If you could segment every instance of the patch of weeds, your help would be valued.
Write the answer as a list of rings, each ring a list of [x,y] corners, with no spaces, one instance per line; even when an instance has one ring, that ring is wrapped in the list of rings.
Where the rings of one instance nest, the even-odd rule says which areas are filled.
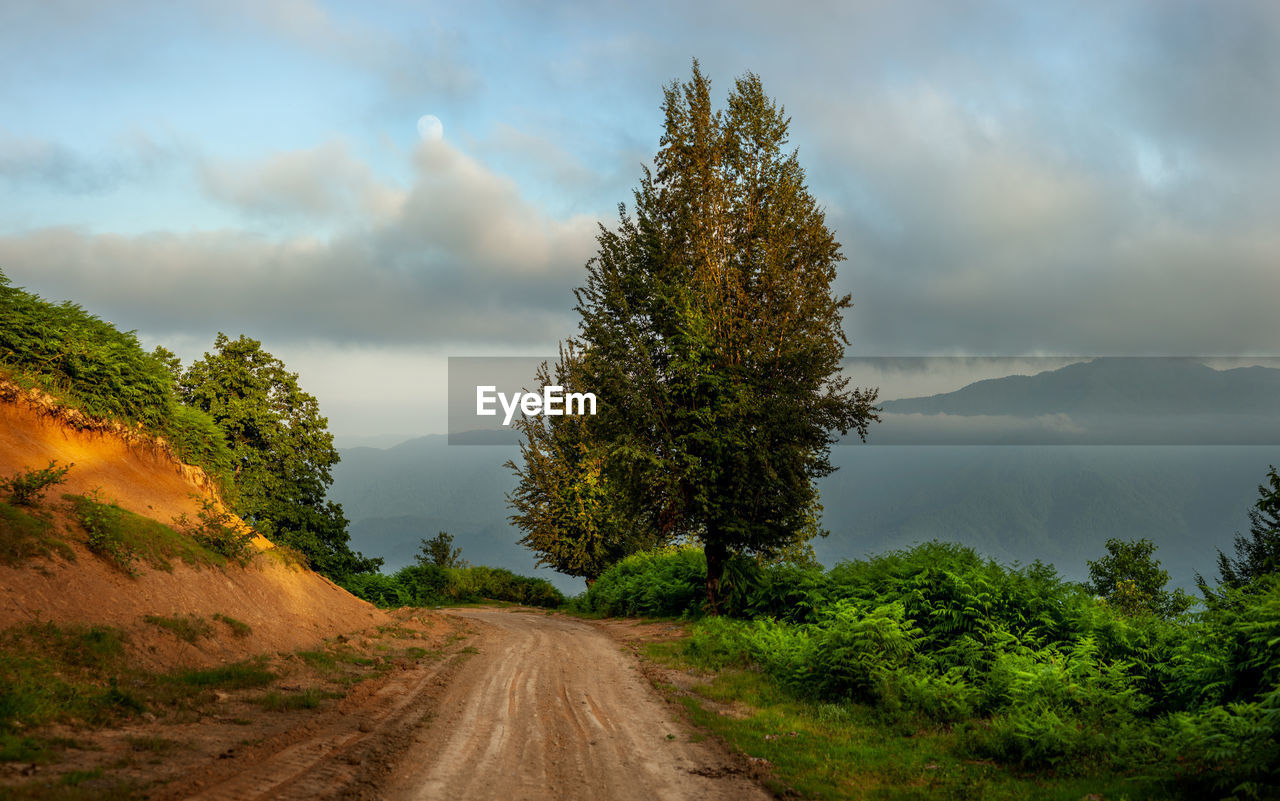
[[[947,799],[978,798],[999,801],[1052,799],[1076,801],[1081,798],[1146,798],[1150,789],[1127,777],[1104,774],[1082,777],[1057,776],[1050,773],[1028,775],[990,763],[979,763],[957,756],[957,735],[946,728],[894,727],[873,707],[852,703],[815,703],[793,697],[770,676],[751,669],[727,668],[713,675],[709,684],[695,687],[692,695],[676,695],[694,724],[720,737],[735,750],[768,763],[770,772],[764,783],[779,796],[818,799]],[[695,666],[675,643],[649,645],[645,650],[646,659],[685,669]],[[729,714],[726,706],[745,714]]]
[[[305,570],[310,567],[310,561],[303,552],[290,546],[276,542],[273,547],[262,552],[263,556],[274,560],[287,567]]]
[[[188,670],[168,675],[171,682],[190,687],[232,689],[244,689],[268,686],[278,678],[276,674],[263,667],[261,662],[255,660],[205,669]]]
[[[87,544],[90,550],[103,557],[130,576],[137,576],[137,570],[133,564],[136,556],[123,534],[124,525],[123,510],[116,505],[105,503],[101,497],[99,491],[95,491],[86,496],[64,495],[72,503],[75,516],[88,536]]]
[[[232,718],[228,721],[233,725],[246,726],[253,725],[254,721],[248,719],[236,717],[237,718]]]
[[[67,561],[75,561],[75,552],[67,543],[52,534],[53,524],[47,517],[9,503],[0,502],[0,564],[15,566],[33,558],[52,558],[55,554]]]
[[[56,460],[51,460],[46,468],[39,469],[31,468],[6,478],[0,478],[0,489],[6,492],[11,503],[21,506],[33,507],[38,505],[49,488],[65,482],[65,476],[74,464],[58,467]]]
[[[308,688],[299,692],[287,694],[275,691],[270,692],[250,700],[265,710],[275,712],[281,712],[293,710],[315,709],[321,706],[325,700],[343,697],[343,693]]]
[[[336,662],[333,656],[319,651],[298,651],[297,654],[306,664],[314,669],[321,671],[330,671],[336,668]]]
[[[412,639],[419,636],[419,632],[396,623],[377,625],[376,630],[381,636],[402,639]]]
[[[379,662],[375,659],[361,655],[359,653],[349,649],[343,649],[334,653],[333,658],[340,662],[361,667],[366,667],[375,665]]]
[[[108,682],[106,676],[118,673],[124,668],[123,635],[111,627],[59,626],[52,623],[38,623],[12,628],[0,633],[0,714],[0,735],[5,736],[0,751],[7,758],[22,758],[20,754],[36,747],[26,740],[24,730],[51,722],[76,720],[97,723],[111,722],[141,711],[142,705],[138,699],[119,688],[114,678]]]
[[[34,764],[45,764],[51,761],[52,750],[48,741],[36,737],[20,735],[12,732],[0,731],[0,762],[16,762]]]
[[[0,792],[0,797],[8,801],[84,801],[89,798],[95,801],[134,801],[141,797],[141,788],[129,782],[115,782],[111,780],[98,778],[90,772],[78,772],[73,778],[74,783],[68,783],[62,779],[55,783],[45,782],[4,787]],[[93,778],[92,784],[87,783]]]
[[[131,693],[119,688],[117,677],[112,677],[109,682],[109,686],[106,691],[93,700],[93,709],[97,714],[91,718],[94,722],[104,723],[117,717],[122,713],[131,715],[144,712],[146,708],[143,702]]]
[[[252,554],[250,544],[255,536],[252,530],[242,526],[227,509],[223,509],[212,499],[193,496],[201,505],[201,509],[197,514],[198,522],[191,521],[185,513],[174,519],[174,527],[207,550],[243,565],[247,563]]]
[[[213,620],[223,623],[230,629],[233,636],[237,638],[245,638],[251,634],[252,628],[247,624],[241,621],[226,615],[216,612],[213,616]]]
[[[214,630],[210,623],[198,615],[190,614],[182,616],[167,617],[155,615],[148,615],[143,618],[145,622],[167,631],[173,634],[183,641],[193,644],[199,639],[213,636]]]

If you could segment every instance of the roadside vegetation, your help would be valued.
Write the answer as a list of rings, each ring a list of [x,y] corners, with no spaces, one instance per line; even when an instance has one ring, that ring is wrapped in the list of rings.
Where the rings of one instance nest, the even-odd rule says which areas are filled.
[[[496,601],[548,608],[558,608],[567,603],[566,597],[549,582],[543,579],[520,576],[507,569],[469,565],[461,556],[461,549],[453,546],[453,536],[441,530],[435,537],[422,539],[416,563],[391,574],[367,573],[351,577],[341,584],[349,592],[380,607],[393,608],[409,606],[426,607]]]
[[[545,579],[520,576],[507,569],[478,566],[451,568],[428,564],[408,566],[390,575],[380,573],[356,575],[343,583],[344,588],[358,597],[385,608],[409,606],[427,607],[473,603],[491,600],[555,609],[566,603],[566,597]]]
[[[1150,559],[1114,579],[1111,599],[1099,587],[1064,581],[1051,566],[1004,567],[962,546],[934,542],[824,569],[735,558],[726,572],[721,617],[703,617],[699,591],[706,566],[696,548],[630,556],[605,573],[576,604],[583,612],[696,618],[687,640],[654,653],[669,662],[714,672],[718,677],[699,693],[717,703],[744,703],[752,712],[746,717],[723,717],[692,703],[695,717],[752,756],[770,760],[778,783],[817,798],[981,796],[1078,798],[1091,791],[1107,797],[1273,798],[1280,775],[1280,576],[1271,573],[1242,588],[1223,587],[1192,613],[1179,594],[1135,586],[1133,577],[1152,574],[1161,585],[1168,579]],[[1097,578],[1143,548],[1117,542],[1108,558],[1093,563]],[[1058,790],[1030,792],[1030,780]]]

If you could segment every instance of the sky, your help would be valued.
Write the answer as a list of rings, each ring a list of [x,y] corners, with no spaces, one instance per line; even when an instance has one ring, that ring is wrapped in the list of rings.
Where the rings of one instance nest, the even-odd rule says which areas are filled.
[[[791,118],[791,142],[845,254],[835,289],[854,298],[845,320],[849,356],[1274,355],[1280,352],[1280,101],[1280,4],[1269,2],[810,2],[783,13],[777,3],[380,2],[330,3],[311,0],[196,0],[187,3],[0,0],[0,267],[14,283],[55,301],[67,299],[190,360],[209,349],[218,331],[257,338],[317,396],[340,444],[445,431],[446,357],[549,354],[576,329],[572,289],[582,283],[600,224],[612,225],[659,145],[663,86],[687,78],[697,57],[720,104],[735,78],[753,71]]]

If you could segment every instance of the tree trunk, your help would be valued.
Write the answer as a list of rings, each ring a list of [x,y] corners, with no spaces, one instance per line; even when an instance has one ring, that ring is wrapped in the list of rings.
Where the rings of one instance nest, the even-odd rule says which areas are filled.
[[[706,595],[706,610],[709,615],[719,615],[719,594],[721,581],[728,556],[727,549],[721,544],[713,540],[707,542],[704,546],[704,552],[707,564]]]

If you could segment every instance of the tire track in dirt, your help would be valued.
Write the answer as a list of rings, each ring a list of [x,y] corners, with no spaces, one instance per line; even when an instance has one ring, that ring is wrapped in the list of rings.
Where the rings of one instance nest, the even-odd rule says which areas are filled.
[[[382,786],[406,749],[413,743],[413,734],[429,720],[435,708],[434,698],[442,693],[465,664],[470,654],[460,653],[461,644],[447,649],[451,655],[438,662],[425,662],[391,676],[365,697],[358,693],[333,710],[284,737],[282,742],[248,750],[237,762],[164,788],[158,795],[163,799],[189,799],[193,801],[309,801],[316,799],[383,799]]]
[[[391,801],[424,801],[441,799],[522,801],[596,799],[615,801],[656,801],[692,799],[750,801],[772,798],[713,741],[691,742],[687,728],[647,682],[634,656],[598,627],[582,621],[523,610],[474,609],[449,612],[472,623],[478,635],[471,641],[478,650],[439,698],[430,727],[421,727],[383,792]]]

